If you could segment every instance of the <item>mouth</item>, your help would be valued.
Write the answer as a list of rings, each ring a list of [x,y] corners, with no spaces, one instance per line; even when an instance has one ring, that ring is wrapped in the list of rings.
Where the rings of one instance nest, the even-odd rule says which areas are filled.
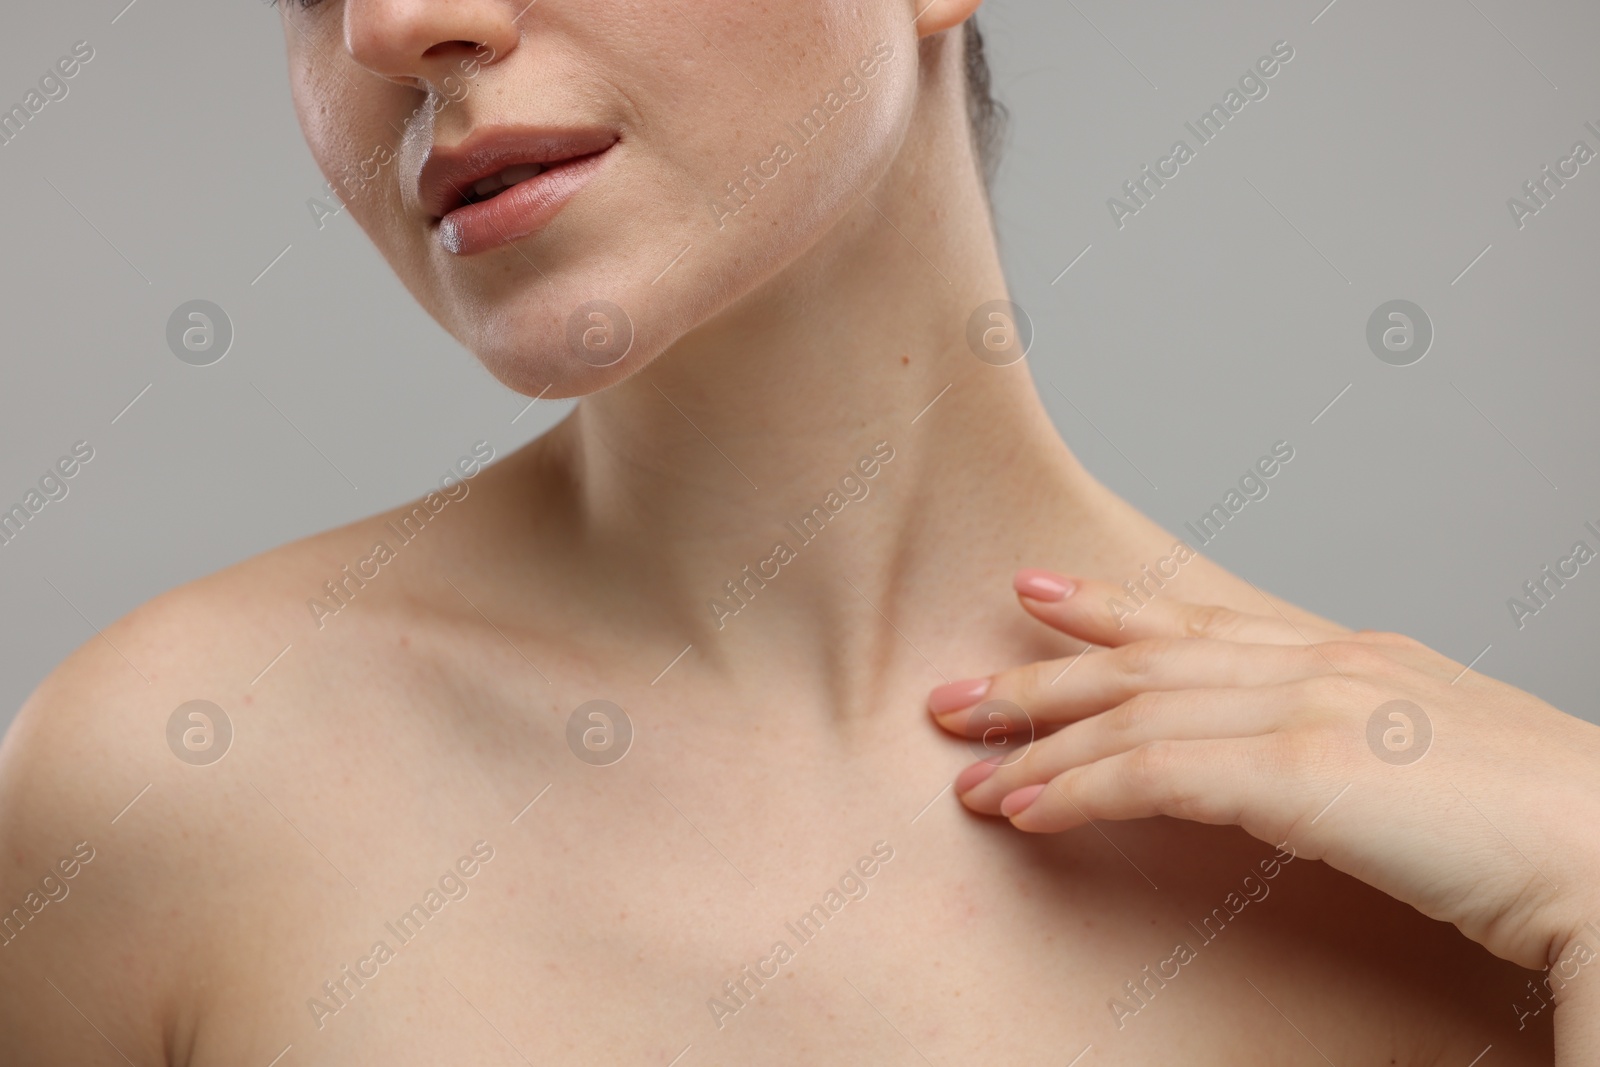
[[[533,163],[525,163],[511,166],[502,171],[479,180],[463,192],[457,189],[462,201],[457,207],[480,203],[492,199],[513,186],[530,179],[550,169],[549,165]]]
[[[597,170],[604,157],[620,140],[616,132],[608,130],[540,130],[497,127],[479,132],[457,146],[433,149],[422,167],[417,186],[418,199],[432,217],[439,242],[452,254],[467,255],[518,240],[542,229]]]

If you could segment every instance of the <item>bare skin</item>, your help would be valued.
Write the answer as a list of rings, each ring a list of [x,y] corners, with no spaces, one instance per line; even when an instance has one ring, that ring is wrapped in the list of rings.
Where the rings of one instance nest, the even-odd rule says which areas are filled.
[[[645,613],[582,595],[581,557],[573,557],[567,427],[489,470],[318,631],[304,601],[386,532],[377,519],[296,543],[155,600],[76,652],[30,702],[5,748],[5,899],[16,900],[76,841],[90,840],[97,855],[0,956],[3,1028],[28,1063],[123,1063],[203,1065],[268,1062],[289,1044],[295,1062],[366,1064],[667,1062],[688,1044],[696,1063],[794,1063],[1065,1062],[1091,1042],[1107,1062],[1276,1063],[1465,1063],[1492,1042],[1497,1063],[1549,1062],[1548,1012],[1517,1033],[1511,1008],[1532,975],[1315,860],[1290,860],[1212,944],[1194,929],[1274,853],[1238,830],[1156,819],[1032,837],[962,811],[942,788],[973,753],[926,721],[925,692],[938,675],[1016,665],[1074,649],[1016,612],[1005,582],[966,574],[908,581],[898,604],[858,559],[916,494],[916,444],[899,447],[869,495],[741,612],[651,683],[682,646]],[[964,563],[996,576],[1024,558],[1115,578],[1169,552],[1172,538],[1106,499],[1102,521],[1073,523],[1064,501],[1101,492],[1059,454],[1055,481],[1026,525],[977,545]],[[392,923],[481,839],[494,853],[433,919],[338,1010],[321,986],[383,941],[398,949]],[[171,709],[199,696],[222,704],[237,730],[233,750],[212,766],[185,766],[166,747]],[[638,733],[621,762],[597,768],[575,759],[564,737],[569,712],[597,696],[626,708]],[[835,669],[776,643],[757,661],[738,648],[823,596],[854,641],[825,647]],[[879,841],[894,853],[810,944],[786,930]],[[1185,567],[1172,592],[1248,610],[1263,603],[1251,587],[1198,558]],[[1108,1004],[1183,941],[1197,956],[1120,1026]],[[782,940],[795,955],[731,1017],[706,1006]],[[844,580],[893,611],[903,639]],[[867,684],[837,692],[831,681],[857,668]],[[293,647],[258,682],[250,682],[286,643]]]
[[[945,789],[975,752],[929,720],[924,704],[933,685],[1072,654],[1084,647],[1020,612],[1009,579],[1023,565],[1122,582],[1171,552],[1175,539],[1102,488],[1070,455],[1040,405],[1025,362],[1001,369],[976,360],[964,341],[971,308],[1006,292],[963,124],[957,56],[930,43],[920,54],[909,105],[859,198],[802,227],[803,174],[743,217],[787,258],[740,245],[700,273],[687,258],[680,276],[726,297],[715,313],[668,288],[634,364],[595,375],[529,343],[526,363],[502,343],[484,361],[523,392],[593,393],[552,433],[481,472],[331,617],[307,608],[410,507],[286,546],[153,600],[84,645],[31,697],[0,751],[0,906],[19,904],[79,841],[94,854],[0,952],[0,1036],[21,1064],[430,1064],[1069,1063],[1192,1064],[1468,1064],[1492,1043],[1493,1064],[1549,1063],[1553,1008],[1516,1023],[1532,975],[1383,894],[1309,858],[1287,861],[1213,942],[1195,929],[1275,853],[1240,830],[1154,817],[1037,836],[964,810]],[[597,183],[526,248],[549,272],[521,312],[461,301],[403,246],[401,209],[381,198],[350,206],[414,292],[469,344],[525,315],[561,319],[541,285],[580,293],[558,254],[619,204]],[[854,500],[730,618],[708,606],[883,441],[892,452]],[[1162,594],[1329,625],[1198,558]],[[636,734],[621,762],[591,767],[568,746],[568,716],[595,698],[625,708]],[[167,746],[173,709],[200,698],[224,708],[236,735],[219,763],[189,766]],[[375,42],[385,4],[349,1],[341,37],[371,71],[405,49]],[[807,940],[787,928],[852,872],[861,890]],[[308,138],[327,169],[340,138],[314,130],[312,78],[295,83]],[[1139,1000],[1127,993],[1182,942],[1195,957]],[[450,887],[409,939],[389,928],[445,877]],[[930,41],[966,16],[958,3],[925,7],[915,33]],[[683,242],[670,231],[639,255],[642,289]],[[505,252],[481,271],[503,281],[525,268]],[[781,942],[790,950],[762,985],[749,980]],[[510,15],[484,0],[450,8],[492,20]],[[489,81],[457,114],[508,97]],[[477,41],[469,28],[447,27],[422,41]]]

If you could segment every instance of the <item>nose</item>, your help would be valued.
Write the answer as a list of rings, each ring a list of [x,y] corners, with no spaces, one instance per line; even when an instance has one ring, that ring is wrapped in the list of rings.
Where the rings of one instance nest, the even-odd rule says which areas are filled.
[[[437,85],[465,59],[472,58],[483,64],[496,62],[515,49],[520,37],[520,19],[530,5],[520,0],[346,0],[343,23],[346,50],[358,64],[391,81],[410,87],[424,88]]]

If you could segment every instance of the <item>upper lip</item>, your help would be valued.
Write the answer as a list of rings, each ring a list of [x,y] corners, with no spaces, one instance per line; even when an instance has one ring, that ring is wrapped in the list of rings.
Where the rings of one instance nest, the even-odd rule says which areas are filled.
[[[527,164],[548,165],[601,152],[612,146],[619,138],[614,131],[596,128],[534,128],[501,126],[479,130],[454,146],[433,146],[420,170],[418,184],[419,202],[437,219],[466,203],[466,195],[475,183],[512,166]]]

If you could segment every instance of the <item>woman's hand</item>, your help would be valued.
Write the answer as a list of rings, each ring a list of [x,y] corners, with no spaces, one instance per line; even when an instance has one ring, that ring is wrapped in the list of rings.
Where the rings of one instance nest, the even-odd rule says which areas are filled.
[[[1123,592],[1106,583],[1023,570],[1015,582],[1024,608],[1047,625],[1103,649],[937,688],[928,703],[941,727],[975,739],[1010,730],[998,753],[960,773],[955,788],[964,804],[979,813],[1002,814],[1024,832],[1059,832],[1095,819],[1128,819],[1162,815],[1214,824],[1236,824],[1263,841],[1327,863],[1461,930],[1503,958],[1536,970],[1564,959],[1574,945],[1594,959],[1600,939],[1600,728],[1561,712],[1527,693],[1478,674],[1402,635],[1293,624],[1283,615],[1253,615],[1156,596],[1135,613],[1115,608]]]

